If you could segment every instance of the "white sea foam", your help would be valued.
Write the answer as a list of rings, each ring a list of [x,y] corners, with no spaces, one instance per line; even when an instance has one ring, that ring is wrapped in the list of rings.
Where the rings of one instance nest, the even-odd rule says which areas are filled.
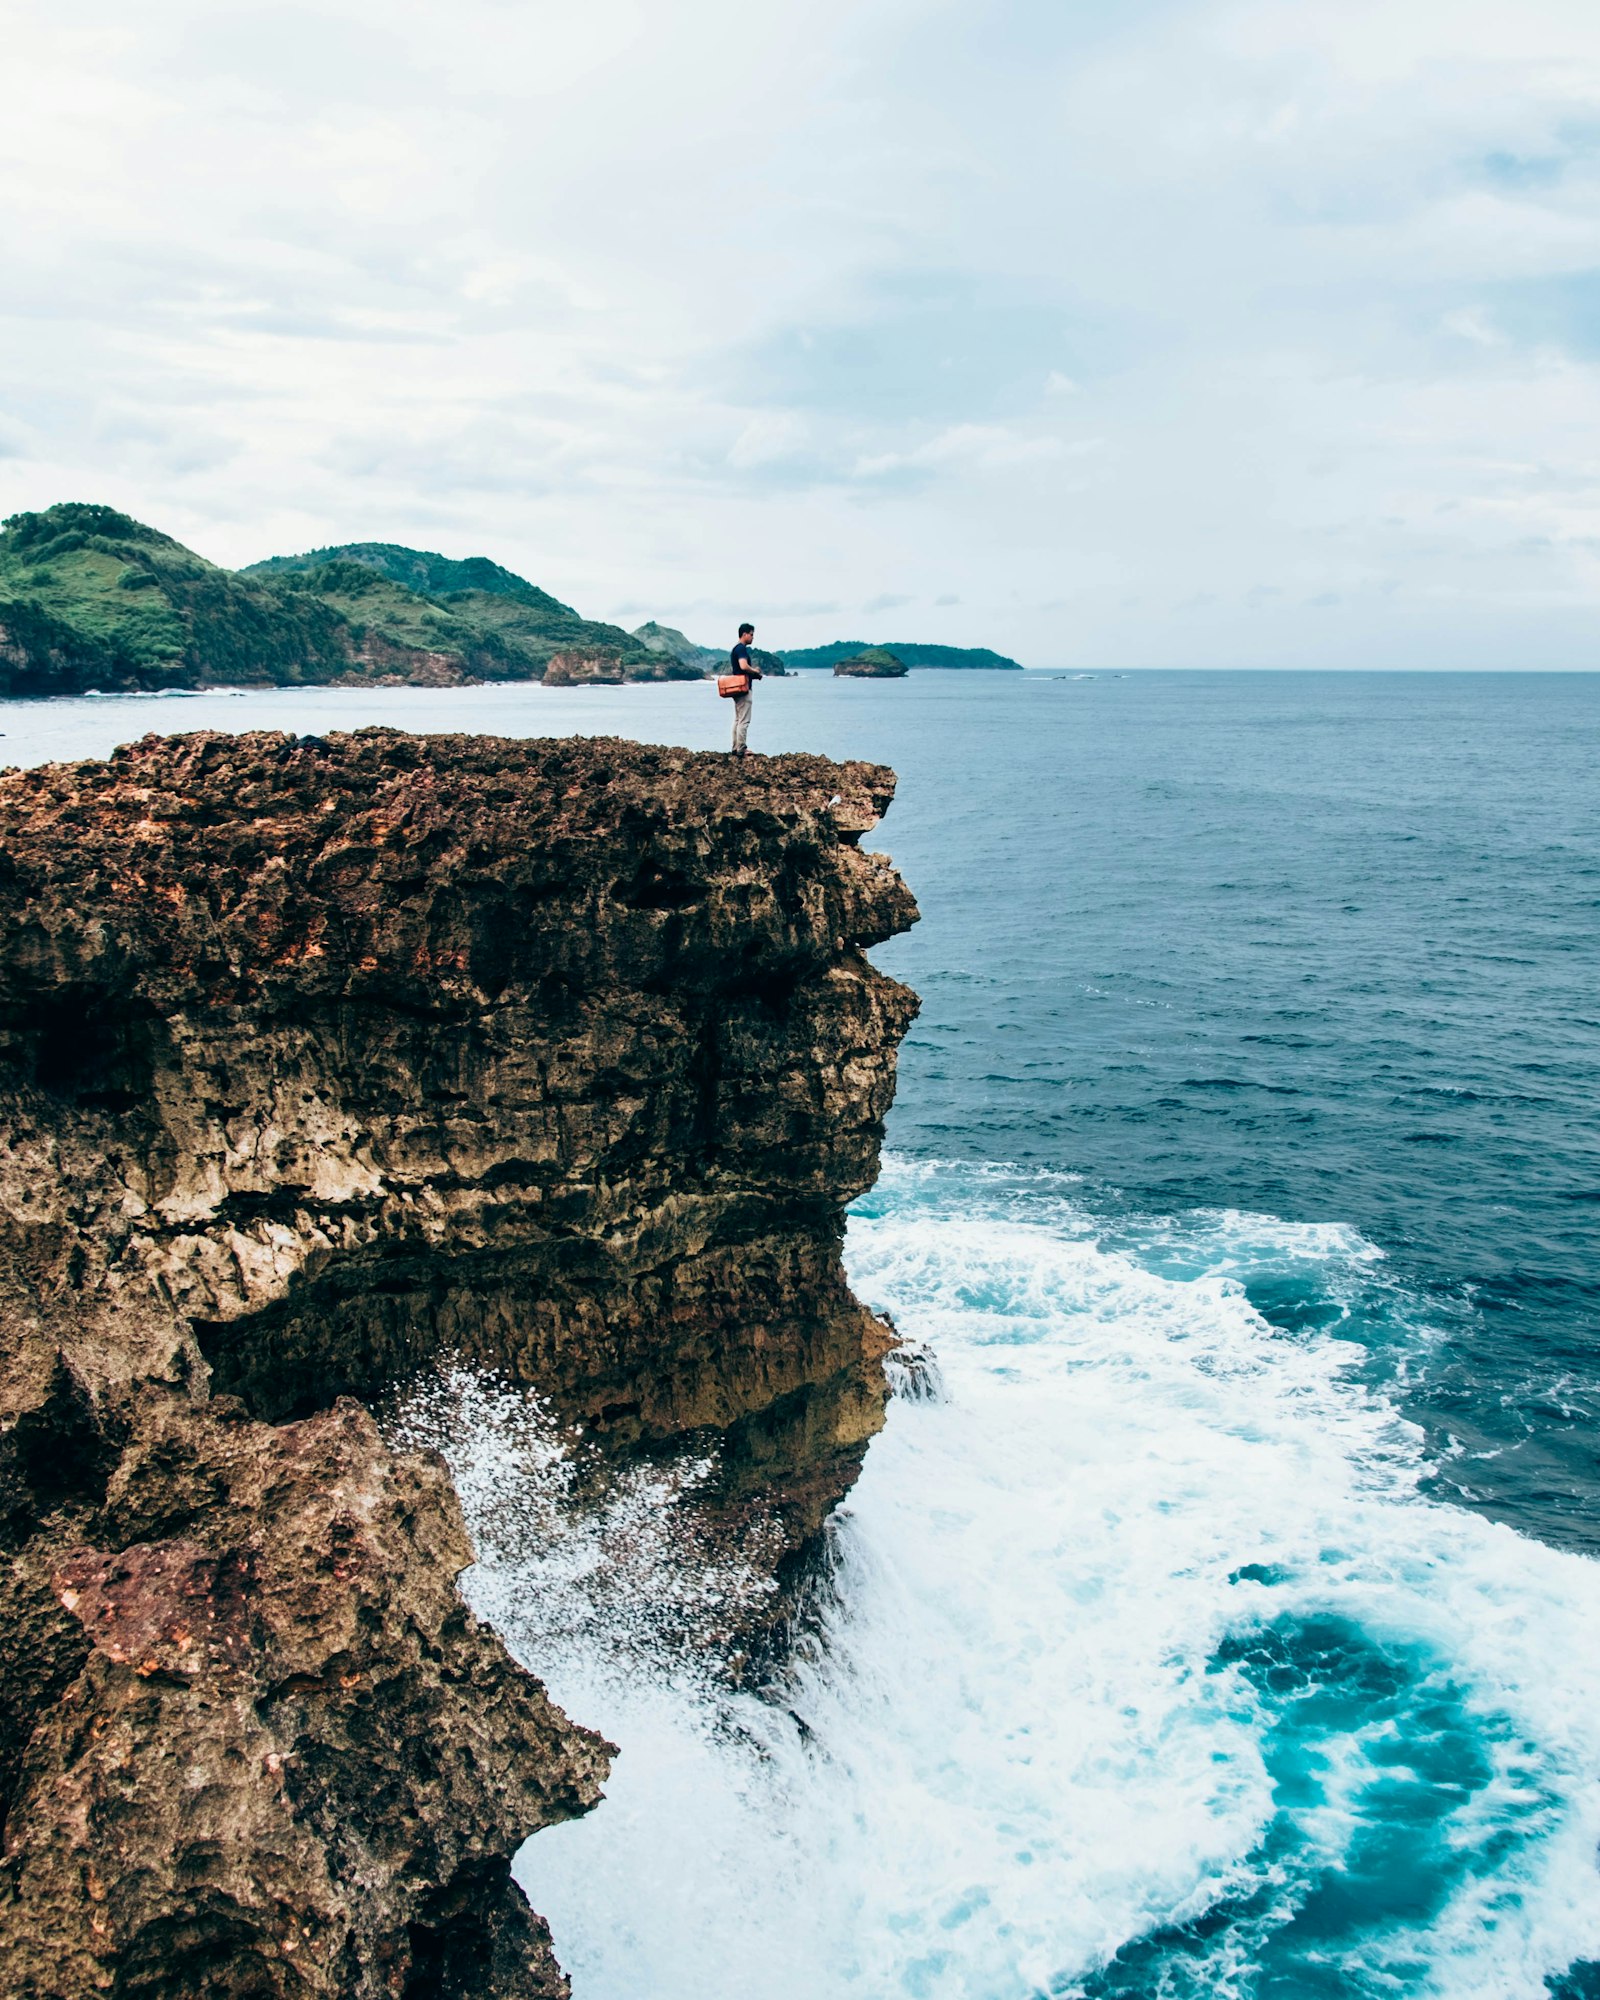
[[[1360,1381],[1353,1342],[1274,1330],[1247,1303],[1240,1278],[1267,1269],[1320,1269],[1333,1294],[1376,1254],[1353,1233],[1236,1215],[1098,1232],[1064,1181],[895,1168],[850,1233],[856,1288],[939,1356],[945,1399],[896,1402],[842,1523],[837,1603],[782,1705],[729,1694],[698,1667],[693,1608],[752,1583],[673,1526],[692,1515],[692,1473],[671,1492],[642,1475],[596,1516],[571,1511],[558,1454],[507,1439],[511,1402],[435,1414],[484,1542],[471,1592],[569,1709],[623,1746],[606,1802],[587,1819],[530,1841],[520,1865],[581,1999],[1009,2000],[1076,1993],[1124,1945],[1235,1899],[1247,1914],[1218,1928],[1190,1985],[1181,1956],[1119,1992],[1246,1995],[1308,1882],[1362,1866],[1362,1843],[1387,1813],[1396,1857],[1379,1884],[1416,1872],[1417,1907],[1322,1924],[1317,1992],[1428,1994],[1442,2000],[1544,2000],[1544,1975],[1600,1948],[1600,1567],[1421,1496],[1422,1439]],[[1301,1706],[1245,1657],[1251,1634],[1317,1628],[1350,1633],[1391,1695]],[[539,1534],[506,1531],[508,1508],[546,1509]],[[1287,1757],[1304,1779],[1299,1802],[1283,1793]]]

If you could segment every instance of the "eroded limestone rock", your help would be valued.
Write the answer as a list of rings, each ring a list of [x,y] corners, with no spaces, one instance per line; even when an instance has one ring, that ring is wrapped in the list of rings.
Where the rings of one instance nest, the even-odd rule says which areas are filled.
[[[367,731],[325,742],[269,734],[148,739],[108,761],[0,776],[0,1298],[7,1364],[0,1396],[0,1988],[21,1994],[544,1994],[564,1990],[545,1934],[507,1872],[520,1838],[594,1803],[610,1747],[566,1719],[459,1602],[453,1579],[471,1555],[440,1463],[387,1448],[362,1404],[449,1353],[533,1385],[610,1453],[716,1439],[724,1506],[771,1509],[785,1562],[801,1563],[883,1417],[885,1330],[848,1294],[837,1257],[844,1205],[871,1182],[911,997],[862,956],[916,914],[890,865],[858,847],[892,796],[890,773],[803,757],[732,761],[611,741],[505,742]]]

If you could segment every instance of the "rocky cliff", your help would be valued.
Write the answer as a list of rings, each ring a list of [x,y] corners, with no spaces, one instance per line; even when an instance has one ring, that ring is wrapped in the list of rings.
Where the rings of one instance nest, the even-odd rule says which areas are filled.
[[[567,649],[553,655],[546,666],[544,678],[546,686],[623,686],[627,678],[619,655],[615,651]]]
[[[889,772],[804,757],[732,761],[610,741],[526,743],[366,732],[326,741],[267,735],[148,739],[110,760],[0,776],[0,1299],[6,1350],[0,1440],[0,1990],[24,1996],[541,1995],[565,1991],[546,1932],[508,1875],[521,1837],[594,1804],[611,1748],[561,1714],[462,1605],[453,1581],[471,1554],[440,1462],[389,1448],[365,1405],[441,1355],[460,1355],[541,1389],[602,1455],[716,1441],[720,1503],[770,1511],[781,1565],[800,1565],[881,1419],[886,1331],[850,1297],[838,1262],[843,1206],[873,1179],[898,1042],[915,1002],[862,956],[916,915],[893,869],[858,845],[892,796]]]

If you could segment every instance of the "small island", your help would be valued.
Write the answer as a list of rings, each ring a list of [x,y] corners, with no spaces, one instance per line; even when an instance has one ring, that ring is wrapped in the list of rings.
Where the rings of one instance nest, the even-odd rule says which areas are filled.
[[[836,677],[891,678],[904,677],[909,671],[905,662],[886,647],[869,646],[852,656],[834,663],[833,672]]]

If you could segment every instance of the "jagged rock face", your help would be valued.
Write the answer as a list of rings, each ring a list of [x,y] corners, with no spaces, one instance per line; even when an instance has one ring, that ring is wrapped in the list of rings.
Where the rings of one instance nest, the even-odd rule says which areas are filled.
[[[585,651],[569,649],[555,653],[548,662],[543,678],[547,686],[598,685],[622,685],[627,678],[619,654],[605,651]]]
[[[391,1452],[361,1405],[443,1354],[461,1354],[538,1388],[612,1453],[717,1436],[725,1505],[771,1507],[798,1562],[882,1418],[885,1330],[850,1297],[838,1263],[844,1205],[873,1180],[897,1045],[916,1003],[861,955],[916,915],[893,869],[858,846],[893,794],[889,772],[806,757],[733,761],[608,741],[521,743],[366,732],[325,742],[272,735],[149,739],[109,761],[0,776],[0,1217],[5,1348],[0,1523],[9,1555],[0,1612],[0,1985],[22,1994],[531,1994],[563,1991],[546,1936],[507,1874],[519,1838],[594,1802],[609,1747],[567,1721],[463,1609],[452,1580],[470,1556],[438,1461]]]
[[[440,651],[398,646],[369,630],[363,633],[353,655],[361,670],[341,678],[342,684],[357,686],[391,686],[414,685],[439,687],[481,684],[482,676],[470,669],[485,662]]]
[[[87,1513],[34,1520],[15,1553],[5,1626],[11,1644],[32,1631],[48,1650],[9,1725],[0,1969],[7,1994],[269,1995],[508,1994],[564,1992],[548,1936],[508,1877],[517,1834],[584,1812],[598,1798],[609,1746],[569,1723],[459,1602],[453,1578],[472,1556],[440,1466],[385,1451],[370,1415],[351,1402],[281,1428],[251,1422],[237,1405],[202,1407],[157,1393],[129,1414],[114,1468]]]

